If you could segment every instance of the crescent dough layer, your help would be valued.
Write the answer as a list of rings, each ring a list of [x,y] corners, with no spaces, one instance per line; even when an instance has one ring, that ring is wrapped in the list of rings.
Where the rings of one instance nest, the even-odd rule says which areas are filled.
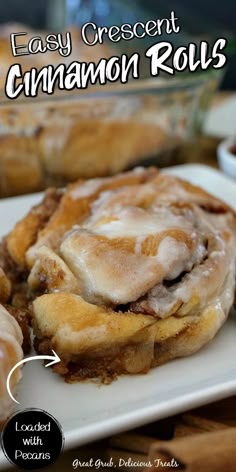
[[[37,298],[33,303],[34,317],[34,327],[39,351],[46,354],[52,349],[56,350],[62,361],[60,365],[54,368],[55,372],[62,374],[69,381],[75,381],[90,377],[99,377],[108,384],[117,374],[134,374],[147,372],[150,368],[164,363],[177,357],[187,356],[194,353],[213,338],[226,319],[233,301],[234,294],[235,266],[232,262],[229,266],[229,272],[220,294],[210,299],[204,308],[199,308],[199,305],[189,303],[189,313],[184,316],[178,316],[178,312],[174,315],[161,319],[146,315],[127,312],[118,313],[106,308],[90,304],[77,295],[69,293],[63,293],[47,294]]]
[[[147,372],[151,368],[177,357],[187,356],[195,352],[212,339],[225,320],[232,302],[233,290],[225,299],[225,295],[213,301],[201,312],[182,317],[171,316],[165,319],[156,319],[142,314],[118,313],[85,302],[80,296],[66,293],[44,295],[34,300],[34,326],[37,339],[37,345],[40,352],[47,353],[52,349],[56,350],[61,359],[63,367],[54,367],[55,372],[62,373],[68,381],[79,380],[90,377],[100,377],[107,382],[118,374],[134,374]],[[232,288],[232,273],[231,280],[227,281]]]
[[[6,239],[7,249],[15,264],[20,265],[28,275],[27,287],[33,301],[35,344],[37,351],[45,353],[54,348],[63,361],[53,369],[69,380],[98,376],[106,381],[110,378],[122,373],[135,373],[146,372],[152,367],[173,358],[190,354],[208,342],[217,332],[226,318],[233,303],[235,286],[236,246],[236,220],[234,212],[225,204],[201,189],[175,177],[162,175],[154,168],[147,169],[139,168],[133,171],[107,178],[94,179],[69,185],[40,226],[31,211],[13,230]],[[25,244],[21,244],[24,227],[28,233]]]

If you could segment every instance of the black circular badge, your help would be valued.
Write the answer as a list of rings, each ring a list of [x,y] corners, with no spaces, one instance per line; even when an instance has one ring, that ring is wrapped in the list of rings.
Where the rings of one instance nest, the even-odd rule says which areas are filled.
[[[64,439],[62,429],[57,420],[51,415],[45,411],[38,409],[27,409],[14,414],[4,427],[1,438],[2,448],[7,459],[13,464],[23,469],[30,470],[34,470],[41,469],[51,464],[56,461],[62,451],[64,443]]]

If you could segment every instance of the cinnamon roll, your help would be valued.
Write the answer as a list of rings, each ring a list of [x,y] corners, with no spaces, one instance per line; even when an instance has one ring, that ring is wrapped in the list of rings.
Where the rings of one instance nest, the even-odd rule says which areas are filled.
[[[21,346],[23,341],[22,333],[18,324],[15,320],[1,304],[0,307],[0,425],[9,417],[12,411],[13,403],[7,391],[6,383],[8,375],[12,368],[23,358],[23,354]],[[21,378],[21,373],[20,369],[16,369],[12,374],[10,382],[11,392],[14,393],[16,386]]]
[[[28,288],[33,301],[33,322],[36,349],[41,353],[48,353],[53,348],[61,358],[61,363],[53,368],[68,381],[97,377],[107,383],[119,374],[134,374],[147,372],[151,368],[177,357],[190,355],[212,339],[225,321],[233,302],[235,288],[236,222],[234,211],[224,203],[201,189],[175,177],[160,174],[156,169],[137,168],[133,171],[107,178],[95,179],[72,184],[66,189],[55,210],[43,227],[39,228],[33,243],[30,237],[26,238],[30,243],[22,248],[19,237],[19,229],[28,228],[32,212],[11,233],[7,239],[8,252],[14,261],[20,260],[24,270],[28,271]]]

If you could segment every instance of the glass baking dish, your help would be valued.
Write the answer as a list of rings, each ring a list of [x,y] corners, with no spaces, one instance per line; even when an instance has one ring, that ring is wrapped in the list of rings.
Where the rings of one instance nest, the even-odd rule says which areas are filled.
[[[179,73],[174,76],[150,78],[144,66],[140,78],[121,85],[93,86],[75,93],[56,91],[53,96],[42,95],[32,99],[8,100],[2,92],[0,100],[0,197],[36,192],[50,186],[60,186],[77,179],[111,175],[131,167],[152,161],[159,166],[168,166],[171,151],[200,131],[212,96],[223,74],[223,70],[214,70],[198,73]],[[112,55],[110,44],[103,44],[101,51],[99,46],[87,47],[79,41],[79,29],[75,24],[72,28],[74,42],[72,56],[66,59],[67,63],[79,58],[97,61],[102,57]],[[139,13],[129,3],[128,14],[124,9],[124,2],[105,2],[69,2],[76,8],[83,5],[103,6],[103,10],[96,9],[97,14],[102,11],[105,16],[105,5],[116,5],[115,14],[120,11],[120,21],[124,22],[126,17],[134,23]],[[0,29],[0,63],[5,75],[10,62],[14,60],[6,51],[11,26]],[[52,55],[25,56],[24,68],[39,67],[51,61],[56,64],[63,58]],[[146,51],[147,42],[136,41],[129,43],[129,51],[123,44],[119,45],[119,52],[132,53],[138,47],[140,52]],[[178,44],[188,41],[189,35],[176,36]],[[79,15],[79,19],[90,20],[88,16]],[[100,24],[106,20],[100,16]],[[73,12],[71,18],[77,18]]]
[[[147,159],[156,158],[157,165],[166,165],[166,151],[172,149],[184,140],[189,139],[198,131],[205,112],[206,103],[209,99],[209,90],[217,85],[218,78],[214,75],[209,79],[193,78],[188,81],[177,80],[161,81],[146,80],[124,86],[107,88],[104,92],[73,94],[56,94],[52,99],[20,100],[15,103],[2,103],[0,107],[0,193],[1,197],[38,191],[52,185],[61,185],[76,179],[111,175],[133,166],[143,164]]]

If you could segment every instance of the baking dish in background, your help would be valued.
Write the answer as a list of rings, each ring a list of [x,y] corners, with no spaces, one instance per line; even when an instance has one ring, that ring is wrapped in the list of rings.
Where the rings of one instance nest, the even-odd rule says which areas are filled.
[[[171,151],[181,145],[182,141],[192,138],[201,128],[210,99],[222,76],[222,70],[214,70],[191,74],[180,73],[173,76],[165,76],[149,79],[147,68],[142,66],[140,79],[121,85],[92,86],[85,90],[74,93],[63,93],[59,91],[52,96],[42,96],[37,98],[11,101],[2,95],[0,106],[0,197],[39,191],[51,185],[62,185],[74,179],[110,175],[135,165],[152,161],[161,166],[173,163]],[[113,54],[110,43],[93,47],[85,46],[80,40],[79,30],[73,26],[73,57],[66,58],[67,62],[84,59],[89,61]],[[119,43],[119,53],[139,51],[142,56],[150,43],[140,41]],[[37,61],[59,63],[62,59],[56,52],[51,54],[33,56],[34,66],[37,66]],[[121,22],[130,19],[131,3],[128,10],[124,10],[124,2],[112,2],[122,13]],[[179,44],[188,42],[190,37],[182,34],[168,39]],[[15,60],[8,55],[4,56],[6,46],[0,47],[0,61],[5,56],[5,63]],[[132,21],[142,14],[133,9]],[[154,43],[161,38],[149,38]],[[106,19],[100,16],[100,23]],[[119,18],[112,16],[109,21]],[[26,56],[29,62],[32,56]],[[84,2],[79,2],[81,9]],[[79,16],[87,21],[84,15]],[[6,29],[4,41],[6,45]],[[26,70],[29,65],[24,63]]]
[[[161,158],[163,151],[171,150],[183,140],[189,138],[196,130],[200,103],[206,84],[196,81],[186,84],[170,82],[165,86],[145,81],[137,86],[127,86],[101,95],[87,94],[58,97],[51,100],[38,100],[34,102],[12,103],[0,106],[0,195],[5,196],[37,191],[51,185],[62,185],[77,178],[110,175],[151,158],[157,158],[158,164],[166,164],[166,158]]]

